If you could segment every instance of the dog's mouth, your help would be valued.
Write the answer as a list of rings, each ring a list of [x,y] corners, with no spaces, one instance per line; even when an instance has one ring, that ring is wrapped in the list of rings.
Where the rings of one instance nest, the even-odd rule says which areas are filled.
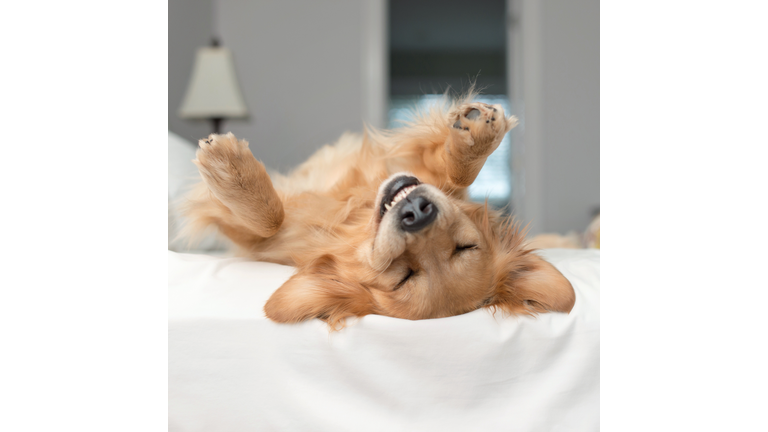
[[[421,183],[416,177],[408,175],[400,175],[390,180],[384,188],[384,191],[379,206],[379,221],[381,221],[386,213],[391,209],[398,205],[398,203],[408,196],[408,194],[418,187]]]

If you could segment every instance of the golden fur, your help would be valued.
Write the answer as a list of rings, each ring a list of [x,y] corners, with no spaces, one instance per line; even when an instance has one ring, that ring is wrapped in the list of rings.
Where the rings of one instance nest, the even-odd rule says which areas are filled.
[[[318,317],[326,320],[332,328],[343,327],[345,318],[375,314],[410,319],[422,319],[453,316],[485,306],[518,315],[549,311],[570,312],[576,298],[571,285],[555,268],[531,252],[517,224],[482,205],[468,201],[466,188],[473,182],[488,156],[498,147],[504,135],[518,123],[514,117],[507,118],[500,106],[471,102],[471,95],[418,114],[414,121],[395,131],[367,131],[363,137],[346,133],[334,146],[325,146],[288,176],[270,175],[250,151],[247,143],[231,134],[213,135],[200,141],[196,162],[203,180],[189,196],[185,210],[192,223],[188,228],[194,233],[212,224],[239,247],[239,253],[252,259],[297,266],[297,273],[275,292],[265,306],[266,316],[277,322],[292,323]],[[382,210],[386,186],[394,183],[403,172],[418,178],[421,183],[415,190],[437,208],[434,223],[416,232],[401,230],[400,210]]]

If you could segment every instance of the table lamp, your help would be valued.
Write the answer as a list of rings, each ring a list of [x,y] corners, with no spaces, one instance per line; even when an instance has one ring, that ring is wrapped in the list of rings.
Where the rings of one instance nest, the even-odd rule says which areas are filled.
[[[188,119],[208,119],[212,121],[214,133],[220,133],[221,121],[226,118],[242,118],[248,116],[248,111],[244,101],[236,78],[233,57],[231,51],[220,46],[214,38],[212,46],[199,48],[196,54],[195,62],[189,83],[182,103],[178,113],[181,118]]]

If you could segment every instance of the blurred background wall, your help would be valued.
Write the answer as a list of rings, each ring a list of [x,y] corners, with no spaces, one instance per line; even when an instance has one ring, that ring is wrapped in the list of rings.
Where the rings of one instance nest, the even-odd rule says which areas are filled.
[[[226,129],[248,140],[254,153],[268,166],[285,171],[306,160],[320,145],[333,143],[345,130],[362,131],[361,104],[362,79],[361,2],[357,0],[311,1],[269,1],[216,0],[215,30],[224,45],[234,51],[238,74],[251,115],[249,119],[227,121]]]
[[[168,14],[169,27],[168,34],[168,122],[170,130],[185,138],[194,142],[210,133],[210,123],[180,119],[177,114],[190,78],[195,58],[195,53],[198,48],[209,44],[213,35],[213,0],[169,0],[168,5],[169,9]]]
[[[572,230],[581,230],[599,210],[600,197],[599,90],[599,0],[510,0],[508,4],[508,50],[510,93],[517,113],[523,120],[523,127],[513,130],[512,171],[515,179],[513,197],[514,211],[532,224],[532,233],[550,232],[565,233]]]
[[[192,143],[211,132],[210,123],[180,119],[177,114],[191,73],[196,49],[209,44],[213,36],[233,52],[237,77],[250,114],[248,118],[225,120],[222,128],[248,140],[255,155],[270,167],[285,172],[310,156],[320,146],[334,142],[343,131],[362,131],[363,121],[378,127],[392,126],[404,107],[430,103],[432,94],[443,93],[449,86],[456,91],[465,90],[471,78],[484,88],[485,95],[503,101],[523,121],[496,156],[496,166],[486,169],[473,197],[491,196],[497,205],[509,204],[524,221],[532,221],[532,233],[583,231],[599,206],[599,0],[478,0],[471,2],[452,0],[249,0],[169,0],[169,129]]]

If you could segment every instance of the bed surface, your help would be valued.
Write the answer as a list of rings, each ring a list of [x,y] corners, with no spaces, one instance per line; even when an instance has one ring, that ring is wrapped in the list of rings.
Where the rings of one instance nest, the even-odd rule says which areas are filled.
[[[169,431],[346,431],[466,431],[470,430],[555,431],[599,431],[599,251],[552,249],[539,252],[570,280],[576,292],[576,303],[571,314],[550,313],[535,318],[494,316],[484,309],[451,318],[411,321],[373,315],[350,321],[344,330],[332,334],[319,319],[293,325],[276,324],[265,318],[262,308],[269,296],[294,273],[292,267],[227,258],[169,252]]]

